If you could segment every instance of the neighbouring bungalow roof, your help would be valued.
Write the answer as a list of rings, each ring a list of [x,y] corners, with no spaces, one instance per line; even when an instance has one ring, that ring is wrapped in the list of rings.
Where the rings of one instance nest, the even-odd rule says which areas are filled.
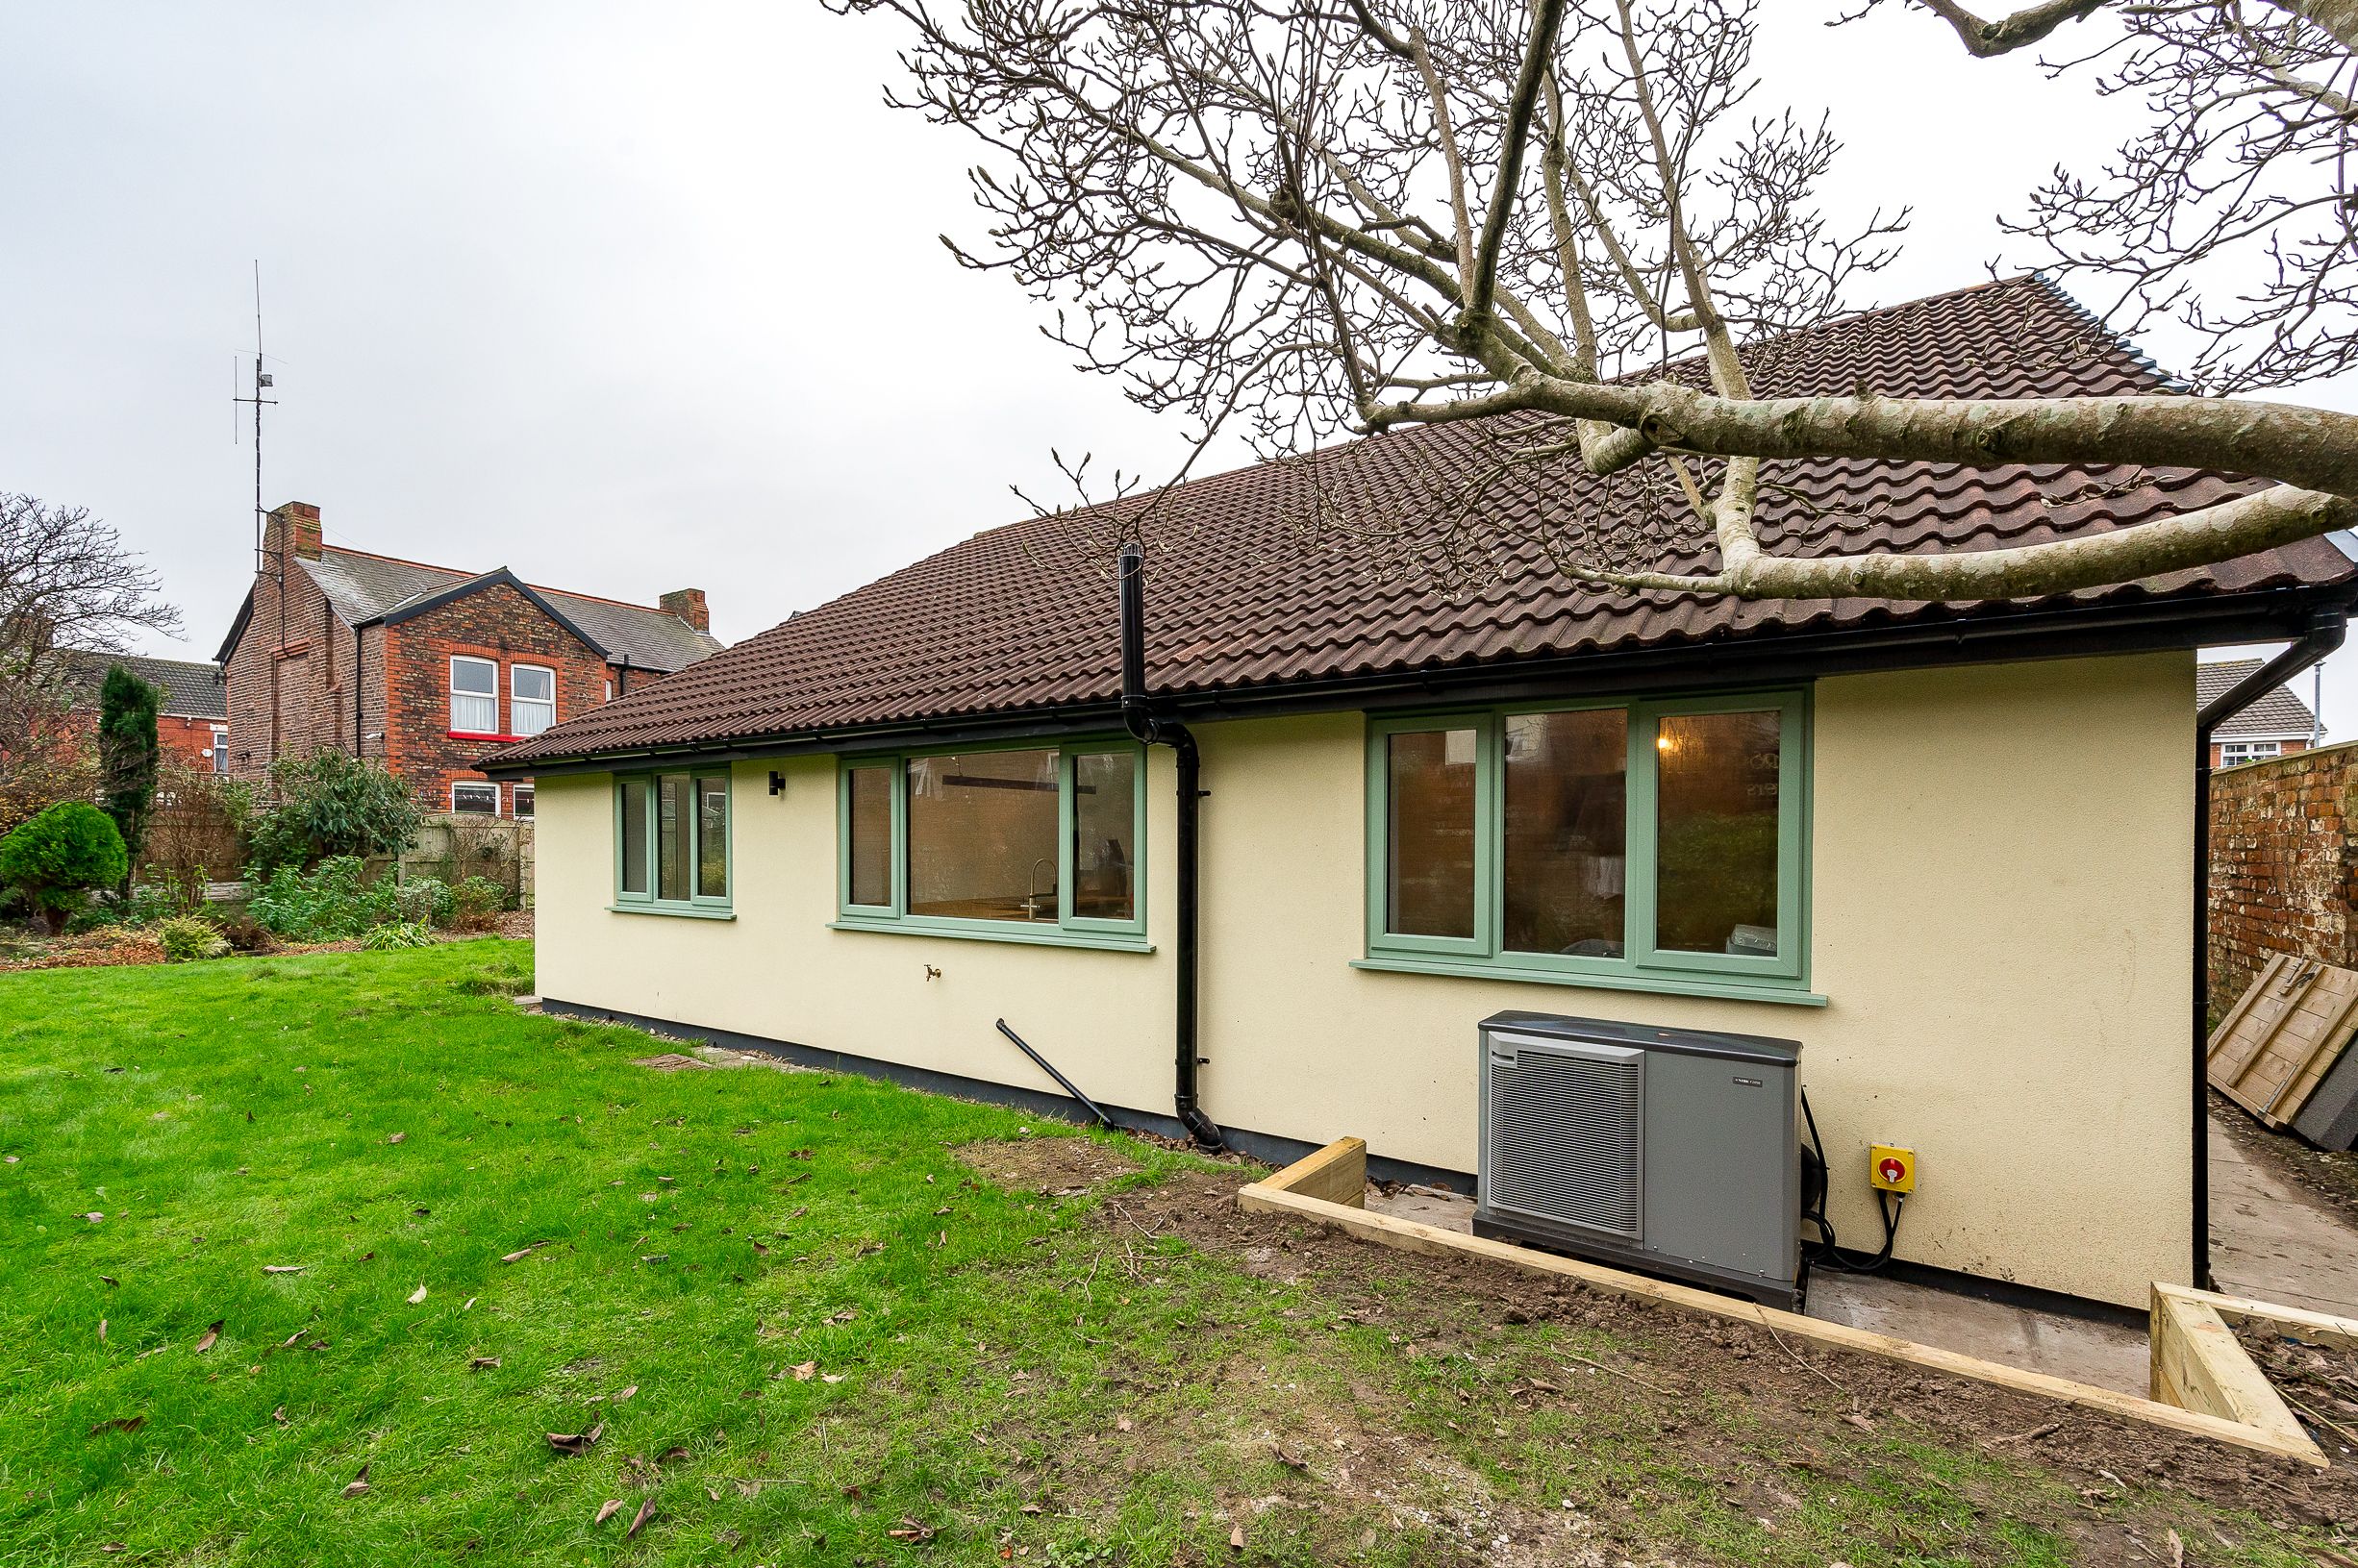
[[[227,697],[219,664],[207,661],[179,660],[73,649],[63,651],[66,663],[65,678],[73,706],[96,705],[108,670],[120,663],[141,679],[163,689],[164,699],[161,711],[165,715],[200,719],[227,719]]]
[[[466,589],[504,582],[525,586],[504,569],[478,574],[330,546],[315,559],[297,560],[345,624],[355,627],[400,615],[404,610]],[[717,638],[696,630],[669,610],[537,587],[528,589],[610,661],[669,674],[708,657],[723,647]],[[246,622],[243,609],[221,650],[226,660]]]
[[[2241,712],[2218,725],[2212,733],[2215,739],[2308,737],[2314,732],[2314,716],[2310,708],[2287,687],[2279,685],[2261,696]],[[2195,700],[2197,709],[2226,693],[2235,684],[2258,670],[2264,660],[2254,658],[2203,662],[2197,665]]]
[[[1431,499],[1484,462],[1480,433],[1463,424],[1405,429],[1329,450],[1314,472],[1297,459],[1197,480],[1167,492],[1147,531],[1147,685],[1157,695],[1182,699],[1603,654],[1927,623],[1983,621],[2044,610],[2142,601],[2166,605],[2351,581],[2352,560],[2319,538],[2200,570],[2043,600],[1931,605],[1871,600],[1745,603],[1723,597],[1593,589],[1567,580],[1547,553],[1550,533],[1585,525],[1613,535],[1643,565],[1709,570],[1717,548],[1672,496],[1609,485],[1568,462],[1543,485],[1502,485],[1452,534]],[[1109,704],[1118,695],[1116,605],[1108,513],[1034,519],[991,530],[804,613],[671,678],[495,754],[485,765],[505,770],[649,749],[712,748],[912,724],[1034,714]],[[1975,469],[1950,464],[1816,459],[1765,463],[1760,529],[1765,548],[1809,557],[1847,550],[1975,550],[2078,535],[2191,510],[2254,488],[2254,482],[2192,471],[2044,465]],[[1848,393],[1862,384],[1889,396],[2091,395],[2176,391],[2174,384],[2047,282],[2026,276],[1852,316],[1764,346],[1749,356],[1762,395]],[[1470,569],[1445,585],[1429,567],[1443,557]],[[1342,519],[1316,504],[1319,494],[1351,503]]]

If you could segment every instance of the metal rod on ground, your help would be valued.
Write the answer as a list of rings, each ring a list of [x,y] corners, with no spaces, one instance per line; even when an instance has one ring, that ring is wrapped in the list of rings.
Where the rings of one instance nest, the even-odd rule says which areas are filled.
[[[1052,1078],[1074,1099],[1087,1108],[1099,1123],[1109,1128],[1116,1126],[1111,1116],[1079,1089],[1058,1069],[1018,1035],[1002,1018],[996,1021],[996,1029]]]

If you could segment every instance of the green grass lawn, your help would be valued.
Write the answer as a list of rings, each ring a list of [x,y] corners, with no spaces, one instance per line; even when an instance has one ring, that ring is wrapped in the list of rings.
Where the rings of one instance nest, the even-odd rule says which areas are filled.
[[[1117,1563],[1491,1561],[1617,1561],[1624,1556],[1799,1564],[2072,1559],[2124,1531],[2188,1530],[2197,1561],[2313,1561],[2258,1516],[2157,1492],[2093,1506],[2053,1474],[1894,1429],[1786,1431],[1762,1411],[1712,1395],[1668,1418],[1643,1389],[1594,1377],[1576,1401],[1533,1395],[1530,1368],[1632,1353],[1643,1341],[1568,1324],[1505,1329],[1372,1263],[1356,1284],[1393,1312],[1344,1310],[1315,1270],[1293,1282],[1108,1210],[1201,1177],[1192,1157],[1119,1139],[1134,1173],[1071,1197],[998,1186],[959,1157],[961,1145],[1019,1136],[1021,1115],[848,1078],[755,1070],[656,1073],[631,1062],[664,1047],[636,1033],[524,1014],[508,998],[529,983],[529,944],[479,941],[428,950],[0,976],[0,1563]],[[562,1453],[546,1436],[595,1431],[587,1452]]]

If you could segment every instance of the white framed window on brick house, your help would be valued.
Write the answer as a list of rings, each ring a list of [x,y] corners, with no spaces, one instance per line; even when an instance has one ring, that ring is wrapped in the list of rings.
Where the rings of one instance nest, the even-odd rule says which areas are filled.
[[[2256,760],[2274,758],[2282,754],[2282,743],[2275,741],[2222,741],[2220,745],[2220,766],[2230,766]]]
[[[228,771],[229,744],[229,733],[227,725],[213,725],[212,730],[212,740],[209,754],[213,772],[225,775]]]
[[[513,790],[513,815],[518,819],[532,819],[535,813],[535,786],[527,784],[517,784]]]
[[[516,663],[511,667],[511,733],[520,737],[535,736],[555,724],[555,680],[553,668]]]
[[[450,730],[458,734],[499,735],[498,700],[498,666],[494,660],[467,656],[453,656],[450,660]]]
[[[451,785],[451,811],[458,813],[497,815],[499,807],[499,790],[495,784],[480,781],[454,781]]]

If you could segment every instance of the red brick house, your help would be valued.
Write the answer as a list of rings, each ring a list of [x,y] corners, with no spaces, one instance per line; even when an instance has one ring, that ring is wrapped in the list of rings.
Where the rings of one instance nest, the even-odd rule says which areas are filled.
[[[71,731],[86,742],[94,741],[101,709],[101,692],[107,672],[118,663],[164,692],[157,726],[162,748],[198,770],[226,771],[229,758],[227,693],[221,667],[217,663],[98,653],[83,650],[63,650]]]
[[[504,743],[533,734],[717,652],[702,589],[666,592],[654,608],[528,585],[504,567],[477,574],[323,545],[319,508],[291,502],[269,514],[262,564],[218,654],[227,688],[229,774],[249,777],[264,774],[276,759],[324,749],[380,760],[412,782],[429,810],[532,816],[531,783],[495,784],[474,769],[474,759]]]
[[[2210,765],[2216,769],[2307,751],[2322,733],[2310,708],[2288,688],[2280,685],[2214,730]],[[2200,662],[2196,671],[2196,700],[2198,708],[2216,699],[2260,668],[2262,660],[2251,658]]]

